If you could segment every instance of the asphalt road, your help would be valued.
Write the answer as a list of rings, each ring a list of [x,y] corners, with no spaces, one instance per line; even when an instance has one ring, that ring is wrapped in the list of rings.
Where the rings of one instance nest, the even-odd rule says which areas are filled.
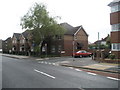
[[[2,89],[2,57],[0,52],[0,89]]]
[[[118,80],[112,79],[108,77],[103,76],[92,73],[87,72],[80,70],[77,69],[60,66],[59,66],[53,62],[55,60],[44,61],[46,60],[40,61],[31,60],[25,59],[18,59],[6,57],[3,56],[2,59],[2,88],[80,88],[78,89],[85,88],[118,88]]]

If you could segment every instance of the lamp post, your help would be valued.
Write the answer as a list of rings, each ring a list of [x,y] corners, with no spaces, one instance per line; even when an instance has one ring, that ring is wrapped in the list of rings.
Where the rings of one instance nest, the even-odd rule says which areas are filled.
[[[73,34],[73,60],[74,62],[74,57],[75,47],[74,49],[75,43],[75,36]]]
[[[47,42],[45,45],[46,56],[47,58]]]

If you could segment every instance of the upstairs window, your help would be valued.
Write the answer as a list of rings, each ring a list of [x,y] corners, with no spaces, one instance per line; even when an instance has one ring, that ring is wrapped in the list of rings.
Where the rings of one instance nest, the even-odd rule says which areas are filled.
[[[111,7],[111,11],[112,13],[115,12],[120,11],[120,5],[116,4],[118,5],[115,5]]]
[[[120,31],[120,22],[119,24],[115,24],[111,25],[112,31]]]
[[[112,51],[120,51],[120,43],[112,43]]]

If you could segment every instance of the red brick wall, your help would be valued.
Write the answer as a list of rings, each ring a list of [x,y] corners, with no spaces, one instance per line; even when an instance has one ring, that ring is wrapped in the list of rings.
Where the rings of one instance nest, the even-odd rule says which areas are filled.
[[[111,25],[114,24],[120,23],[120,10],[119,12],[115,12],[110,14],[110,23]]]
[[[111,43],[120,43],[120,31],[116,31],[118,32],[111,32]]]
[[[65,35],[64,38],[64,51],[65,51],[64,55],[67,56],[71,56],[73,51],[73,36],[67,35]]]
[[[119,59],[120,59],[120,51],[112,51],[112,54],[115,54],[116,58]]]

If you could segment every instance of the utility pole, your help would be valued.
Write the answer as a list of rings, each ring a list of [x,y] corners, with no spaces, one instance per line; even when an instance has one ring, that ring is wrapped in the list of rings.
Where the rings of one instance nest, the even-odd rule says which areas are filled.
[[[75,50],[74,45],[75,47],[75,36],[73,34],[73,62],[74,60],[74,56]]]
[[[45,45],[46,56],[47,58],[47,42]]]
[[[98,51],[100,49],[100,45],[99,38],[99,31],[98,33]]]
[[[99,31],[98,33],[98,50],[97,55],[97,59],[100,60],[100,47],[99,36]]]

